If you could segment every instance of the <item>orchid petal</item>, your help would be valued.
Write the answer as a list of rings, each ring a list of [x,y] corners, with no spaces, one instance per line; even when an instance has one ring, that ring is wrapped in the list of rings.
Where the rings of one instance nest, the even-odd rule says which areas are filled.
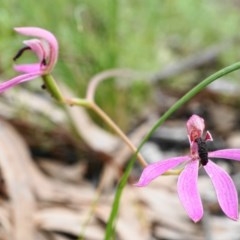
[[[14,30],[23,35],[36,37],[41,38],[48,42],[50,49],[49,55],[50,54],[49,58],[48,67],[48,71],[51,71],[55,65],[58,57],[58,43],[54,35],[50,32],[44,29],[36,27],[17,27],[19,28],[14,28]]]
[[[22,64],[14,65],[14,69],[18,72],[26,73],[30,73],[39,71],[43,71],[41,69],[41,65],[38,63],[34,63],[36,64]]]
[[[238,197],[236,188],[231,178],[225,170],[221,168],[213,162],[209,160],[207,164],[204,168],[209,176],[215,189],[218,201],[220,206],[225,214],[230,218],[234,220],[238,220]]]
[[[22,42],[27,46],[30,47],[33,52],[35,52],[38,57],[39,60],[41,61],[47,57],[45,54],[45,48],[44,50],[42,42],[38,39],[29,39],[31,40],[26,40]]]
[[[0,93],[5,91],[10,88],[20,83],[31,80],[40,76],[41,76],[41,72],[32,72],[34,73],[29,73],[21,75],[4,82],[0,84]]]
[[[179,198],[181,202],[189,217],[195,222],[197,222],[202,218],[203,214],[203,208],[202,203],[199,192],[197,187],[197,183],[198,173],[199,162],[195,160],[193,160],[186,165],[184,169],[179,176],[177,185]]]
[[[212,158],[221,158],[233,160],[240,161],[240,149],[221,149],[223,150],[219,150],[211,152],[208,153],[208,156]]]
[[[185,161],[190,160],[190,157],[188,156],[180,156],[182,157],[178,157],[167,159],[168,160],[159,161],[155,163],[151,164],[144,168],[139,180],[136,184],[134,184],[135,186],[142,187],[147,185],[153,180],[168,170],[175,167],[181,163]]]

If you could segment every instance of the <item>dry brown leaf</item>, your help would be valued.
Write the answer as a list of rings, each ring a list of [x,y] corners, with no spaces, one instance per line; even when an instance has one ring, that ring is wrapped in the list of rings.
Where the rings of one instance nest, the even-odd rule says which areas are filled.
[[[64,109],[60,108],[50,99],[43,95],[38,94],[31,92],[31,91],[20,88],[16,89],[11,89],[11,91],[6,91],[8,92],[4,93],[3,97],[7,102],[11,104],[10,107],[11,110],[19,111],[19,109],[23,108],[27,110],[27,112],[31,113],[31,117],[35,117],[37,118],[40,114],[44,116],[49,120],[50,120],[55,123],[63,124],[67,122],[67,118],[66,113],[62,110]],[[13,99],[17,99],[17,101],[15,100]]]
[[[210,232],[212,239],[216,240],[220,240],[227,239],[235,240],[239,239],[240,233],[239,222],[236,222],[231,220],[224,217],[211,217],[209,224]]]
[[[81,230],[81,226],[82,222],[86,219],[86,214],[89,212],[81,212],[65,209],[67,208],[55,208],[57,207],[49,209],[44,209],[36,213],[35,220],[37,225],[40,229],[50,231],[54,231],[72,234],[72,235],[79,236]],[[91,221],[88,225],[84,232],[85,236],[84,239],[88,239],[88,238],[96,240],[102,240],[104,235],[104,232],[102,228],[98,225],[97,225],[95,221]]]
[[[11,202],[11,205],[13,213],[13,221],[14,227],[13,232],[9,233],[10,239],[19,240],[30,240],[34,239],[34,233],[33,216],[36,208],[34,196],[33,196],[31,187],[31,181],[30,177],[26,171],[25,164],[25,151],[24,153],[26,147],[23,141],[13,128],[8,124],[1,120],[0,123],[0,165],[4,179],[6,183],[7,188]]]
[[[51,159],[42,158],[37,160],[39,167],[49,176],[55,179],[58,179],[62,181],[79,183],[83,181],[83,177],[86,171],[86,163],[81,162],[70,166],[62,163],[58,161],[54,161]]]
[[[160,239],[177,240],[189,239],[194,240],[204,240],[206,239],[202,236],[197,234],[194,235],[190,234],[184,234],[181,232],[176,231],[165,227],[157,226],[156,226],[154,230],[155,234],[156,237]]]
[[[155,214],[152,215],[156,221],[160,223],[167,228],[175,229],[173,230],[177,231],[181,231],[190,234],[196,232],[195,225],[189,221],[187,216],[180,204],[177,194],[177,192],[173,193],[164,187],[164,186],[157,188],[152,187],[151,184],[146,188],[139,188],[136,194],[139,196],[139,197]]]

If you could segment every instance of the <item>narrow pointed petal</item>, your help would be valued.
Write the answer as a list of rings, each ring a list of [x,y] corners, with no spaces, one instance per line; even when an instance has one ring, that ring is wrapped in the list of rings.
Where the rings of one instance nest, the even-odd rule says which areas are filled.
[[[159,161],[155,163],[151,164],[144,168],[139,180],[136,184],[133,184],[138,187],[142,187],[147,185],[153,180],[168,170],[175,167],[181,163],[185,161],[190,160],[190,157],[188,156],[180,156],[182,157],[178,157],[167,159],[168,160]]]
[[[205,141],[213,141],[213,138],[210,132],[208,131],[206,132]]]
[[[231,178],[225,170],[221,168],[210,160],[209,160],[207,165],[203,166],[209,176],[212,182],[215,189],[218,201],[220,206],[225,214],[230,218],[234,220],[238,220],[238,197],[236,188]]]
[[[58,44],[57,40],[54,35],[50,32],[44,29],[36,27],[17,27],[19,28],[14,28],[15,31],[23,35],[29,36],[36,37],[43,39],[48,42],[50,49],[49,55],[50,54],[49,58],[48,67],[48,71],[51,71],[55,65],[58,57]]]
[[[25,73],[40,72],[41,70],[41,65],[38,63],[34,63],[32,64],[20,64],[14,65],[14,70],[17,70],[15,71]]]
[[[188,163],[180,175],[178,179],[178,183],[177,185],[179,198],[185,210],[190,218],[195,222],[197,222],[202,218],[203,214],[203,208],[202,203],[199,192],[197,187],[197,183],[198,173],[199,162],[195,160]]]
[[[1,93],[16,85],[26,81],[28,81],[38,77],[41,76],[41,72],[36,72],[32,73],[29,73],[21,75],[9,80],[2,83],[0,83],[0,93]]]
[[[30,47],[33,52],[37,55],[39,60],[41,61],[46,58],[45,53],[45,48],[44,50],[42,42],[38,39],[33,39],[29,40],[26,40],[22,42],[27,46]]]
[[[233,160],[240,161],[240,149],[221,149],[223,150],[219,150],[211,152],[208,153],[208,156],[212,158],[221,158]]]

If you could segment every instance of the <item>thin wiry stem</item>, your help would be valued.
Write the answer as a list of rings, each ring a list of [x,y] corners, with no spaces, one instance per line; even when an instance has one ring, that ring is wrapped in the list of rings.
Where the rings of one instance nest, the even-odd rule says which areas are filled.
[[[113,70],[108,70],[100,73],[94,76],[90,81],[88,85],[86,96],[86,99],[92,102],[94,102],[94,98],[96,90],[99,84],[103,81],[113,77],[122,77],[127,78],[132,77],[130,78],[135,78],[140,75],[136,71],[128,69],[111,69]]]
[[[129,139],[122,131],[106,114],[100,107],[93,102],[92,101],[91,108],[91,109],[101,117],[122,139],[129,147],[134,153],[138,150],[137,149],[132,143]],[[147,164],[144,159],[140,153],[139,152],[137,156],[140,163],[144,168],[145,166],[146,168]]]
[[[132,143],[129,139],[123,132],[113,121],[95,102],[91,102],[87,100],[84,101],[80,99],[75,98],[73,99],[69,99],[67,100],[68,104],[73,105],[83,106],[87,107],[86,106],[92,110],[99,116],[103,119],[105,123],[113,129],[117,134],[129,147],[133,152],[134,153],[136,153],[137,149]],[[145,167],[148,165],[140,153],[138,153],[137,156],[138,159],[140,164],[144,167]]]
[[[137,149],[123,132],[113,121],[102,109],[98,107],[98,105],[93,101],[88,100],[90,99],[70,98],[65,98],[58,87],[54,79],[51,75],[44,75],[43,78],[44,82],[46,85],[48,90],[52,95],[55,99],[61,102],[72,106],[75,105],[83,107],[86,107],[91,109],[103,119],[105,123],[109,125],[117,134],[129,147],[133,152],[134,153],[136,153]],[[95,89],[98,83],[103,78],[95,78],[96,80],[93,79],[92,85],[90,87],[90,98],[93,98],[95,91]],[[144,159],[141,155],[142,154],[138,153],[137,156],[140,163],[143,167],[147,166],[147,164]],[[111,74],[116,73],[115,70],[114,72],[110,72]]]

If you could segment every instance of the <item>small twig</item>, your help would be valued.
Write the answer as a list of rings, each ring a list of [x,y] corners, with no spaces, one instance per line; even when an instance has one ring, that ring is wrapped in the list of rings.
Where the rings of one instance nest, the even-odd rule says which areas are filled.
[[[135,77],[139,75],[139,72],[133,70],[127,69],[113,69],[105,71],[104,71],[96,75],[90,80],[87,91],[86,95],[86,99],[87,99],[90,101],[94,101],[94,98],[96,90],[99,84],[103,81],[110,78],[115,77],[125,77],[137,78]]]

